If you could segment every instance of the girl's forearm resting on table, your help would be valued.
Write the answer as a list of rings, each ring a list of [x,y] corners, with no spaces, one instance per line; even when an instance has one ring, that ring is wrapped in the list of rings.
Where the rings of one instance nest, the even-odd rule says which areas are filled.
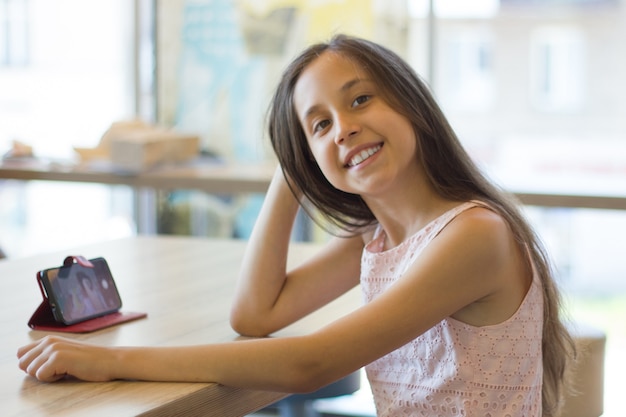
[[[238,341],[220,344],[177,347],[103,347],[86,344],[58,337],[47,337],[22,348],[18,352],[21,368],[29,374],[43,381],[51,382],[69,375],[88,381],[130,380],[192,382],[214,382],[234,387],[289,392],[308,392],[325,385],[342,376],[341,366],[335,366],[314,347],[315,343],[306,336],[280,339],[262,339]]]
[[[217,382],[221,384],[234,387],[285,392],[305,392],[312,391],[342,376],[328,371],[328,364],[314,358],[319,357],[306,346],[306,337],[301,338],[249,340],[223,344],[165,348],[125,348],[115,349],[118,379],[131,379],[163,381]]]

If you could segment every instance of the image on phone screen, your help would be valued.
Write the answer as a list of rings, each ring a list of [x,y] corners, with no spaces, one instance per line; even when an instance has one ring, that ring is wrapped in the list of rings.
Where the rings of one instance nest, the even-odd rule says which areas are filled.
[[[92,318],[115,312],[121,308],[121,300],[114,281],[106,262],[103,258],[91,259],[94,268],[85,267],[76,263],[66,267],[53,268],[45,270],[40,273],[40,278],[47,294],[55,319],[66,324],[72,324]]]

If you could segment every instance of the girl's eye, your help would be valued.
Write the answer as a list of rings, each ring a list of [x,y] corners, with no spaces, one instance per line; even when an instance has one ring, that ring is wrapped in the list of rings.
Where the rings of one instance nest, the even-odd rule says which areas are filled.
[[[328,120],[323,120],[319,122],[315,124],[314,123],[313,130],[315,132],[317,132],[322,130],[327,127],[330,123],[330,121]]]
[[[360,95],[362,96],[358,96],[352,103],[353,107],[355,107],[364,103],[370,100],[371,96],[369,95]]]

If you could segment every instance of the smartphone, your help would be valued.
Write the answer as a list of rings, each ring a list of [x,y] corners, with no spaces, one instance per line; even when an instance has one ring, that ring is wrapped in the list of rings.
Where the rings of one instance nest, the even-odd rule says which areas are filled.
[[[42,270],[37,274],[40,285],[46,296],[56,321],[69,325],[109,314],[118,311],[122,305],[121,299],[108,265],[104,258],[89,259],[94,267],[86,267],[76,263],[69,266],[64,266]]]

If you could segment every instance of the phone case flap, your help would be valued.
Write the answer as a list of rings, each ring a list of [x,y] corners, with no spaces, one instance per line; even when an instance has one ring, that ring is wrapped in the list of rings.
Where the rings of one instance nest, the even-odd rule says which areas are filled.
[[[84,333],[91,332],[134,320],[147,317],[147,313],[135,312],[124,312],[120,311],[74,324],[70,325],[66,325],[55,320],[51,309],[47,301],[45,299],[40,305],[32,316],[28,323],[29,327],[34,330],[47,331],[52,331],[68,333]]]

